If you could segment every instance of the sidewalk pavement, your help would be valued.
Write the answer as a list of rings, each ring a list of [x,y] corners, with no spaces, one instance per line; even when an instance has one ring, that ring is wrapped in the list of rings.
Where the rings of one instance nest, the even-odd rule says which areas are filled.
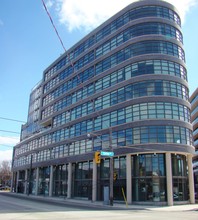
[[[64,197],[59,197],[39,196],[22,194],[10,192],[1,192],[6,196],[10,196],[20,198],[37,201],[41,202],[45,202],[53,204],[79,206],[88,208],[107,209],[119,209],[133,210],[162,211],[169,211],[167,212],[174,211],[197,211],[198,213],[198,203],[194,204],[182,204],[171,206],[166,206],[146,205],[142,205],[130,204],[128,205],[124,203],[118,202],[114,202],[113,206],[107,205],[103,203],[105,202],[99,201],[92,202],[91,200],[81,199],[68,199]]]

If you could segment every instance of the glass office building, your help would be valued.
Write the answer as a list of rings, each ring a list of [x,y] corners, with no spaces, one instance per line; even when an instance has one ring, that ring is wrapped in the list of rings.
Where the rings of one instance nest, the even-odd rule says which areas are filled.
[[[194,178],[195,185],[196,199],[198,199],[198,87],[193,93],[190,98],[191,108],[191,119],[193,127],[193,137],[195,149],[195,154],[193,158],[193,162]]]
[[[192,158],[194,151],[192,136],[192,127],[190,119],[190,109],[188,85],[180,17],[174,6],[163,1],[155,0],[147,1],[143,0],[130,4],[86,36],[55,61],[44,71],[42,81],[31,91],[28,118],[27,123],[22,127],[20,143],[14,147],[13,156],[13,190],[18,193],[52,196],[61,196],[69,198],[82,198],[94,201],[102,201],[104,188],[110,184],[110,160],[108,156],[101,158],[101,163],[97,164],[93,156],[96,151],[107,151],[112,150],[114,154],[113,161],[113,200],[124,201],[123,192],[125,193],[128,203],[154,203],[172,205],[176,203],[194,203],[194,188]]]

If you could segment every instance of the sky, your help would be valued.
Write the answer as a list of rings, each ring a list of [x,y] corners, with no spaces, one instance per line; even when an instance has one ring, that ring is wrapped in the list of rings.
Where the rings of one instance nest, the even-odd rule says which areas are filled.
[[[19,142],[20,133],[21,127],[27,120],[29,100],[29,96],[32,88],[42,79],[43,71],[64,52],[64,51],[48,17],[41,0],[0,0],[0,161],[12,159],[12,150],[14,145]],[[135,0],[54,0],[43,0],[45,3],[66,49],[68,49],[111,16]],[[184,48],[186,56],[186,61],[188,73],[188,82],[191,95],[198,86],[197,67],[198,57],[197,53],[198,49],[198,28],[197,24],[198,20],[198,0],[166,0],[176,6],[182,19],[182,30],[184,38]]]

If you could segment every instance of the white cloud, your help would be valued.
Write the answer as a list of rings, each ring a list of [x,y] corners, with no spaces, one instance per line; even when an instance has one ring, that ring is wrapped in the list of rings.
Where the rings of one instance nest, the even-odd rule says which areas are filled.
[[[17,143],[19,142],[19,137],[15,137],[5,136],[0,136],[0,145],[9,145],[13,146]]]
[[[0,162],[6,160],[12,160],[13,145],[14,147],[19,141],[19,137],[4,136],[0,136]]]
[[[71,31],[78,29],[81,30],[83,29],[87,31],[92,29],[96,27],[108,18],[115,14],[117,12],[131,3],[136,1],[134,0],[124,0],[120,1],[116,0],[102,0],[98,1],[94,0],[57,0],[56,5],[56,11],[58,12],[60,21],[61,23],[65,24],[68,30]],[[181,18],[183,22],[185,18],[186,14],[190,9],[193,6],[198,3],[198,0],[166,0],[176,6],[180,13]]]
[[[12,160],[12,149],[8,150],[2,150],[4,151],[0,150],[0,162],[8,160],[10,160],[8,161]]]
[[[122,0],[115,4],[115,0],[107,0],[109,1],[103,0],[98,1],[88,0],[59,0],[60,5],[59,10],[60,22],[65,24],[67,27],[69,31],[71,31],[75,29],[85,29],[86,31],[90,30],[94,28],[100,24],[105,20],[114,14],[122,8],[131,3],[131,0]]]
[[[188,12],[192,7],[193,6],[197,4],[198,4],[198,0],[167,0],[167,2],[169,2],[175,6],[178,10],[182,21],[182,23],[184,23],[186,15]]]
[[[49,9],[54,5],[54,1],[50,0],[48,0],[45,4],[48,9]]]

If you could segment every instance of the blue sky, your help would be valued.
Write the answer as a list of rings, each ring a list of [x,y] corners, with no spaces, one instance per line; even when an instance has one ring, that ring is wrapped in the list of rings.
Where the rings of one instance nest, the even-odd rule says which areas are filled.
[[[29,97],[30,92],[34,85],[42,79],[43,71],[56,59],[64,52],[45,11],[42,4],[42,0],[0,0],[0,93],[0,160],[11,159],[12,146],[19,140],[19,134],[1,131],[12,131],[20,133],[21,123],[2,119],[1,118],[9,118],[23,121],[27,120]],[[109,17],[132,2],[134,0],[93,0],[45,0],[46,4],[64,44],[65,48],[68,49],[79,40]],[[182,27],[184,38],[184,47],[186,54],[186,62],[188,70],[188,76],[190,95],[198,86],[197,67],[198,58],[197,54],[198,48],[198,43],[197,39],[198,33],[198,28],[197,24],[198,18],[198,0],[167,0],[177,7],[182,18]]]

